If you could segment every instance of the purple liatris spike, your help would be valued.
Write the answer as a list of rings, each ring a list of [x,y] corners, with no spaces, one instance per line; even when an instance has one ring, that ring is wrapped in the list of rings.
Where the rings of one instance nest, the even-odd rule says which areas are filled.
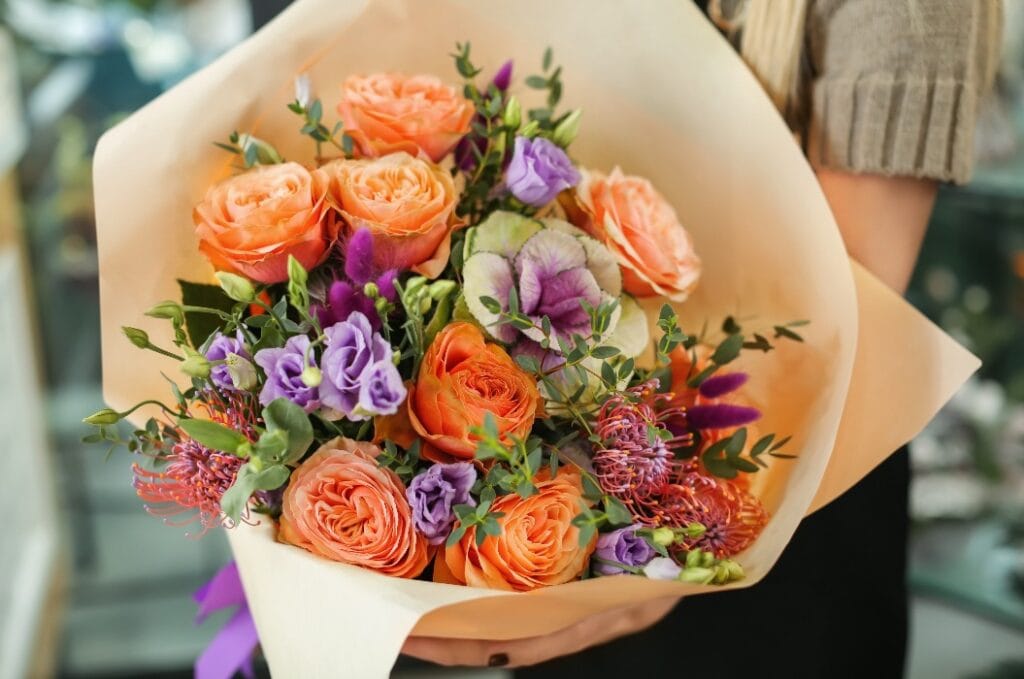
[[[712,376],[708,378],[700,385],[699,390],[700,394],[707,398],[718,398],[734,391],[738,389],[746,383],[748,379],[747,373],[739,372],[733,372]]]
[[[716,404],[712,405],[698,405],[690,407],[686,410],[686,418],[689,425],[696,429],[725,429],[745,425],[757,420],[761,415],[760,411],[751,407],[728,404]]]
[[[387,271],[378,277],[375,282],[378,287],[381,296],[393,303],[397,301],[397,293],[395,287],[395,281],[398,275],[398,270],[392,269]]]
[[[371,232],[367,229],[358,229],[349,237],[345,251],[345,273],[354,285],[361,286],[370,281],[372,277],[373,245]]]
[[[513,60],[509,59],[503,64],[495,74],[492,80],[492,83],[499,91],[504,92],[510,87],[513,70]]]

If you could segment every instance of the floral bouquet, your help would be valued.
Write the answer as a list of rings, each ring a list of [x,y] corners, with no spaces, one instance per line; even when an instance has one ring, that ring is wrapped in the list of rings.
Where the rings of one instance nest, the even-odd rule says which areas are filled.
[[[762,578],[807,510],[834,497],[915,432],[974,366],[960,350],[849,264],[812,175],[752,79],[694,9],[672,2],[619,28],[677,34],[666,51],[684,65],[680,44],[703,55],[718,82],[691,72],[686,96],[613,79],[641,53],[602,54],[596,37],[624,20],[613,3],[598,4],[562,68],[549,49],[537,49],[537,72],[518,78],[526,47],[543,40],[563,46],[552,29],[525,29],[530,10],[506,5],[485,17],[461,2],[444,3],[462,22],[424,3],[339,3],[304,0],[244,45],[109,133],[96,153],[108,408],[85,419],[99,429],[90,439],[125,445],[136,455],[135,486],[148,510],[197,534],[227,526],[267,659],[276,675],[327,676],[339,642],[356,677],[386,673],[406,636],[512,640],[556,631],[590,615],[645,600],[744,585]],[[894,327],[920,350],[916,357],[870,356],[854,365],[860,319],[860,350]],[[446,78],[437,46],[457,25],[488,46],[484,58],[457,42]],[[901,398],[908,399],[903,422],[863,428]],[[134,261],[124,249],[129,242],[151,245],[157,261]],[[119,162],[140,148],[150,149],[141,168]],[[713,91],[724,108],[716,120],[703,108]],[[117,329],[145,353],[129,358]],[[629,104],[608,106],[611,81]],[[139,425],[126,439],[115,425],[125,418]],[[544,8],[554,27],[568,7]],[[389,51],[374,41],[384,34],[401,46]],[[738,111],[759,123],[730,127]],[[157,399],[159,379],[172,396]]]

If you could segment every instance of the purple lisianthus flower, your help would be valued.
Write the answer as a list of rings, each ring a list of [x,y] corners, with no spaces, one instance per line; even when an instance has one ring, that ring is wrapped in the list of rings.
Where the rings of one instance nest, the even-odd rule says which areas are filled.
[[[320,386],[320,399],[324,405],[351,420],[364,420],[375,415],[394,413],[407,394],[396,367],[392,362],[392,350],[390,344],[378,333],[374,331],[367,316],[355,310],[348,318],[325,329],[326,345],[322,358],[323,381]]]
[[[548,139],[538,137],[532,140],[518,135],[515,139],[513,154],[505,174],[505,182],[511,194],[524,203],[536,207],[541,207],[549,203],[562,191],[578,184],[581,177],[563,149]]]
[[[603,534],[598,539],[595,554],[597,558],[631,567],[642,567],[647,565],[657,554],[653,547],[642,537],[637,534],[637,530],[643,527],[638,524]],[[627,572],[611,563],[597,562],[594,568],[595,572],[601,575],[614,575]]]
[[[469,461],[449,464],[437,463],[411,480],[406,492],[412,511],[414,525],[428,541],[430,545],[440,545],[445,541],[455,522],[454,506],[461,504],[476,505],[469,492],[477,478],[476,468]]]
[[[263,349],[256,353],[254,360],[266,373],[266,381],[259,397],[261,404],[266,405],[278,398],[285,398],[301,407],[309,414],[320,407],[320,403],[317,388],[306,385],[302,380],[302,374],[305,368],[305,354],[310,344],[309,338],[303,335],[290,337],[283,348],[271,348]],[[316,367],[315,355],[310,351],[309,364]]]
[[[248,360],[251,357],[245,346],[241,330],[238,330],[234,338],[217,332],[205,353],[205,358],[210,361],[222,361],[212,366],[210,372],[210,381],[216,386],[222,389],[233,391],[237,389],[230,375],[227,364],[223,363],[231,353]]]
[[[651,579],[658,580],[673,580],[677,579],[682,571],[682,567],[671,558],[667,557],[658,557],[653,559],[644,567],[643,571],[645,576]]]
[[[366,369],[361,377],[361,383],[358,400],[357,412],[369,415],[390,415],[396,413],[399,407],[405,399],[407,392],[397,369],[390,357],[371,365]]]

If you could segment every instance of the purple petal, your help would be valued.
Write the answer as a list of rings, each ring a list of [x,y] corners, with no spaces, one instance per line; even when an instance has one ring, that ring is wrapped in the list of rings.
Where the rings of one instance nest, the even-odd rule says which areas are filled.
[[[504,92],[509,88],[511,81],[513,69],[513,60],[510,59],[501,66],[492,79],[492,83],[499,91]]]
[[[351,235],[346,246],[345,263],[345,273],[354,284],[360,286],[371,280],[372,275],[373,245],[372,236],[368,229],[360,229]]]
[[[727,404],[719,404],[715,405],[698,405],[690,407],[686,411],[687,421],[691,427],[698,429],[723,429],[741,426],[753,422],[760,418],[761,414],[756,408]]]
[[[397,293],[394,284],[398,274],[398,270],[391,269],[379,276],[376,281],[380,294],[386,299],[391,302],[397,302]]]
[[[741,372],[733,372],[712,376],[706,379],[699,387],[699,391],[702,396],[709,398],[717,398],[732,392],[736,390],[746,383],[748,379],[748,374]]]

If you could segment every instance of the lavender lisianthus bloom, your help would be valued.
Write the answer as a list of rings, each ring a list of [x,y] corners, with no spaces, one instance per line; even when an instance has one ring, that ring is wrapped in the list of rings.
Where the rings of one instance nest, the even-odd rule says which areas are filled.
[[[430,545],[440,545],[445,541],[455,522],[454,506],[461,504],[476,504],[469,492],[477,478],[476,468],[469,461],[447,464],[437,463],[413,478],[406,490],[407,497],[411,507],[415,527],[428,541]]]
[[[682,571],[682,567],[669,557],[655,557],[643,568],[643,572],[646,577],[656,580],[673,580],[677,579]]]
[[[642,567],[647,565],[657,554],[653,547],[642,537],[636,533],[641,527],[638,523],[634,525],[603,534],[598,538],[595,555],[598,559],[631,567]],[[601,575],[614,575],[627,572],[612,563],[604,563],[599,561],[595,564],[594,571]]]
[[[321,407],[317,388],[306,385],[302,380],[302,374],[305,367],[305,355],[310,343],[309,338],[303,335],[289,338],[284,347],[263,349],[256,353],[254,360],[265,372],[266,380],[259,397],[261,404],[266,405],[278,398],[285,398],[301,407],[309,414]],[[315,355],[310,351],[309,364],[316,367]]]
[[[221,362],[212,366],[210,372],[210,381],[219,388],[232,391],[237,390],[226,363],[223,363],[231,353],[246,359],[251,358],[245,346],[241,330],[238,330],[235,337],[231,337],[218,332],[209,345],[205,353],[205,358],[212,362],[217,361]]]
[[[562,191],[578,184],[581,177],[563,149],[548,139],[539,137],[532,139],[519,136],[515,138],[513,154],[505,173],[505,184],[514,197],[530,206],[541,207],[549,203]]]
[[[324,406],[351,420],[364,420],[375,415],[393,414],[407,394],[396,367],[392,362],[392,350],[390,344],[378,333],[374,331],[367,315],[355,310],[348,318],[325,329],[326,343],[321,362],[323,380],[320,386],[320,399]]]

